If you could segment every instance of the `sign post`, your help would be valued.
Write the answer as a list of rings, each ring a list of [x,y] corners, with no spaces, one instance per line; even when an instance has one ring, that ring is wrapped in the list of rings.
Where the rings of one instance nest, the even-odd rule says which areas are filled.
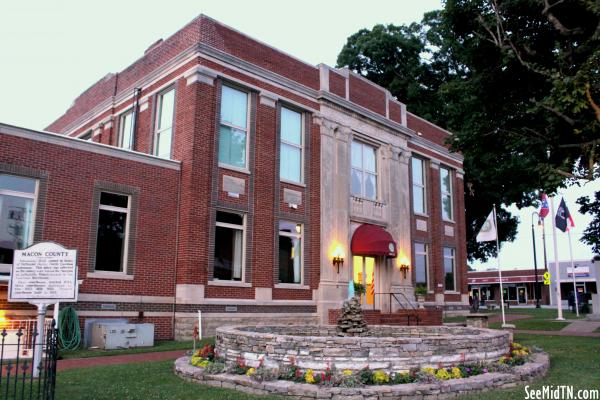
[[[50,242],[42,242],[21,250],[15,250],[9,284],[8,301],[23,302],[29,302],[37,307],[37,334],[35,346],[33,368],[33,376],[37,378],[39,374],[42,357],[44,338],[44,321],[48,305],[60,302],[76,302],[78,293],[77,280],[77,251],[65,248],[58,244]]]

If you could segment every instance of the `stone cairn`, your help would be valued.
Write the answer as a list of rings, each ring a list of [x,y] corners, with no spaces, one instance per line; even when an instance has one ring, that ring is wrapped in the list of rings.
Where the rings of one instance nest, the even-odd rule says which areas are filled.
[[[344,302],[341,310],[341,314],[337,322],[337,331],[340,336],[358,336],[368,331],[367,325],[364,319],[359,297],[352,297],[352,298]]]

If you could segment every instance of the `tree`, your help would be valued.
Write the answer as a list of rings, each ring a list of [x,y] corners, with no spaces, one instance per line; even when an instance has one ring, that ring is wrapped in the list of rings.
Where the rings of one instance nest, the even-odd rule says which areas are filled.
[[[427,13],[420,24],[408,27],[378,26],[370,31],[364,29],[349,38],[338,58],[338,66],[348,65],[353,70],[386,87],[412,111],[453,132],[451,147],[464,155],[468,251],[470,259],[485,259],[495,253],[495,243],[475,243],[475,236],[494,203],[499,206],[515,203],[520,207],[535,204],[541,188],[550,193],[565,183],[565,179],[590,178],[597,168],[600,151],[600,116],[595,99],[600,97],[599,5],[591,0],[559,0],[552,4],[536,0],[446,0],[444,10]],[[513,240],[519,221],[501,206],[498,210],[500,241]],[[388,60],[400,60],[401,55],[410,60],[410,67],[405,68],[398,63],[386,64]],[[407,76],[414,84],[403,92],[399,76]],[[417,48],[424,49],[418,57],[413,54]]]
[[[580,206],[579,211],[584,214],[589,214],[593,216],[593,219],[589,226],[584,231],[581,240],[588,245],[591,246],[594,253],[600,254],[600,191],[596,191],[594,196],[594,200],[592,200],[588,197],[582,197],[577,200],[577,202]]]

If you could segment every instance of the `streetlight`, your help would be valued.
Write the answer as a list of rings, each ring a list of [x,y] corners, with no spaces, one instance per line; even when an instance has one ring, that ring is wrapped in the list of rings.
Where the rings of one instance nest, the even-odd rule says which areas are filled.
[[[535,236],[535,232],[533,219],[534,215],[537,215],[538,221],[538,225],[542,225],[542,220],[538,212],[534,211],[531,216],[531,227],[533,243],[534,270],[535,278],[534,296],[536,301],[536,308],[541,308],[540,304],[539,293],[539,286],[538,279],[537,264],[536,247]]]

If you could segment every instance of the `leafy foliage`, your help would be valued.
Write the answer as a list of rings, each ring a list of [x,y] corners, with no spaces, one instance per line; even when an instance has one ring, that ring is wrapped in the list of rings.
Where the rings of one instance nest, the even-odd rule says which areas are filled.
[[[494,203],[499,206],[515,203],[519,208],[535,204],[541,189],[550,192],[576,178],[592,179],[597,168],[600,151],[600,108],[597,103],[600,98],[600,4],[592,0],[558,0],[551,4],[546,0],[446,0],[443,10],[426,13],[421,23],[408,26],[377,25],[371,30],[363,29],[350,37],[338,57],[338,66],[345,66],[387,88],[413,112],[453,132],[449,145],[464,156],[468,251],[470,259],[484,259],[495,254],[495,244],[491,242],[477,243],[475,237]],[[516,234],[518,220],[500,206],[498,212],[500,241],[512,241]]]
[[[593,219],[589,226],[584,230],[581,241],[591,246],[594,253],[600,254],[600,191],[596,191],[592,200],[590,197],[583,197],[577,200],[577,202],[580,206],[579,211],[584,214],[589,214],[593,216]]]

